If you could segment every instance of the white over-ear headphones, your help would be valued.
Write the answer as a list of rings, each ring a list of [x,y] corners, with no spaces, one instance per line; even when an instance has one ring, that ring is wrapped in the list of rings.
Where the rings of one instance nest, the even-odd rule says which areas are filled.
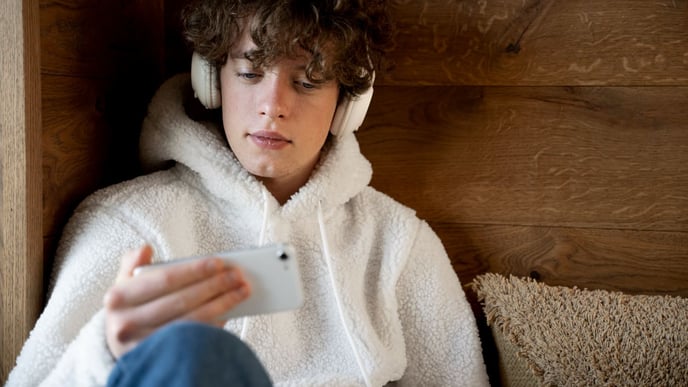
[[[194,51],[192,58],[191,71],[191,82],[196,98],[208,109],[214,109],[221,106],[221,95],[215,68],[210,63]],[[359,96],[352,98],[345,97],[338,105],[334,115],[330,131],[334,136],[340,136],[344,134],[353,132],[359,128],[363,122],[372,98],[373,92],[372,83],[368,90]]]

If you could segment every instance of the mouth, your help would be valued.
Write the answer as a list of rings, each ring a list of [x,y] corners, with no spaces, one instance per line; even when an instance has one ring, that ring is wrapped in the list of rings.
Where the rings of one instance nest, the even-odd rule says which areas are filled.
[[[262,148],[271,149],[280,149],[292,143],[292,141],[288,139],[276,132],[268,131],[257,131],[259,132],[249,133],[248,136],[253,142],[255,144]]]

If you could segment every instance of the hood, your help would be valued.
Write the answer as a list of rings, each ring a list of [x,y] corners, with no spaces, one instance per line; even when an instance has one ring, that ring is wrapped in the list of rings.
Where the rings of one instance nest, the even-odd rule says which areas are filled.
[[[275,201],[269,205],[274,208],[280,207],[272,195],[266,195],[266,190],[262,183],[243,168],[231,151],[217,124],[194,121],[185,113],[184,98],[191,93],[190,78],[189,74],[180,74],[171,78],[162,85],[150,103],[148,114],[143,124],[140,142],[140,156],[143,167],[148,171],[160,169],[172,162],[182,164],[198,174],[211,193],[224,200],[244,200],[253,198]],[[372,167],[361,153],[354,133],[332,138],[308,182],[279,209],[286,218],[302,216],[320,205],[324,212],[347,202],[369,184],[372,176]]]

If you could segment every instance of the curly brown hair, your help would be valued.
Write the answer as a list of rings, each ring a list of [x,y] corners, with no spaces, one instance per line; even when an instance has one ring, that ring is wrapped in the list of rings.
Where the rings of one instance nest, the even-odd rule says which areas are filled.
[[[306,76],[314,83],[335,79],[339,84],[342,95],[359,95],[371,86],[374,71],[381,68],[385,54],[392,46],[393,26],[385,0],[323,0],[319,1],[279,0],[196,0],[182,11],[184,35],[191,47],[218,69],[226,63],[228,53],[239,40],[244,27],[248,28],[251,38],[258,48],[246,56],[258,67],[269,66],[281,58],[292,58],[304,51],[312,56],[306,67]]]

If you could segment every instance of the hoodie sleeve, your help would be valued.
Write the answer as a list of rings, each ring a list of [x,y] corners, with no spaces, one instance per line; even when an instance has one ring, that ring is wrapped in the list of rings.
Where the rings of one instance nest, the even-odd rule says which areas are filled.
[[[444,248],[440,240],[427,223],[422,222],[412,249],[410,257],[397,285],[397,292],[401,318],[406,345],[407,367],[403,377],[397,384],[403,386],[489,386],[488,378],[485,367],[475,318]]]
[[[86,208],[77,212],[67,225],[55,263],[54,286],[46,306],[33,329],[19,356],[15,367],[9,376],[7,386],[93,386],[104,385],[115,362],[106,346],[105,335],[104,312],[102,308],[102,299],[105,292],[112,284],[118,271],[120,257],[124,251],[140,246],[145,241],[120,217],[112,216],[107,208],[101,207],[96,211]]]

